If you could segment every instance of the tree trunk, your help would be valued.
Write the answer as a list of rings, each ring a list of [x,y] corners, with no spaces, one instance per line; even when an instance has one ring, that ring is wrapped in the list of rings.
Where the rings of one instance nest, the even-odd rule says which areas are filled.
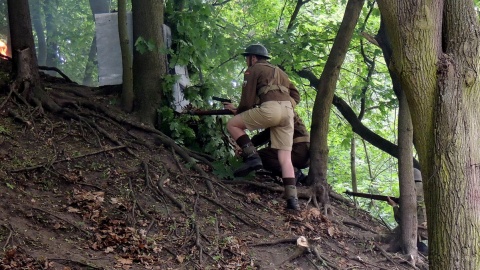
[[[309,175],[307,184],[312,184],[324,186],[324,190],[328,191],[327,176],[328,147],[327,136],[328,136],[330,111],[341,66],[345,58],[356,24],[365,0],[349,0],[346,9],[339,31],[336,37],[320,79],[319,85],[315,87],[318,89],[314,104],[311,131],[311,144],[310,155],[311,161]],[[328,196],[322,196],[326,201],[321,202],[322,206],[328,204]]]
[[[45,20],[47,36],[46,40],[47,44],[47,48],[46,65],[50,67],[58,67],[58,56],[59,52],[58,45],[55,38],[58,38],[58,33],[56,25],[55,16],[57,10],[58,4],[57,0],[45,0]],[[56,75],[56,72],[49,72],[50,75]]]
[[[40,0],[31,0],[30,2],[32,9],[32,18],[33,26],[35,30],[37,37],[38,48],[37,53],[38,65],[42,66],[46,65],[46,43],[43,24],[41,19],[42,17],[42,10]]]
[[[133,83],[135,98],[135,109],[141,121],[147,124],[159,124],[159,120],[157,116],[157,111],[161,104],[161,99],[163,90],[162,85],[162,79],[166,73],[167,69],[166,64],[166,56],[159,51],[164,47],[163,37],[164,1],[146,0],[141,2],[137,1],[132,1],[133,29],[134,42],[138,42],[138,38],[140,37],[147,42],[151,43],[154,48],[141,54],[138,50],[134,50],[133,61]]]
[[[51,100],[45,92],[41,83],[35,50],[28,0],[8,0],[8,9],[10,30],[11,36],[13,67],[17,72],[14,84],[14,88],[22,94],[27,100],[32,102],[38,106],[43,105],[53,112],[60,110],[59,106]]]
[[[413,154],[412,142],[413,140],[413,133],[411,119],[407,101],[403,91],[399,97],[399,106],[398,143],[400,156],[399,158],[398,167],[400,187],[400,224],[402,235],[402,245],[404,254],[417,258],[417,251],[416,247],[417,239],[417,208],[415,186],[413,175],[413,163],[411,158]]]
[[[133,86],[132,59],[130,50],[129,45],[129,41],[127,25],[127,15],[126,0],[118,0],[118,22],[119,36],[122,58],[122,65],[123,69],[122,78],[122,88],[121,101],[122,109],[126,112],[131,112],[133,107],[133,98],[134,100]]]
[[[410,110],[413,116],[414,139],[420,160],[425,191],[428,224],[430,269],[454,269],[469,270],[480,269],[480,139],[480,105],[480,82],[476,76],[480,71],[480,28],[473,1],[469,0],[422,1],[395,1],[379,0],[378,4],[386,25],[387,33],[392,45],[392,68],[399,77],[407,98]]]

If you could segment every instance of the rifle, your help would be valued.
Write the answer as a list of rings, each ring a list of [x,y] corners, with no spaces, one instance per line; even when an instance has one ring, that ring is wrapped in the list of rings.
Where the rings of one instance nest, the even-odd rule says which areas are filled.
[[[222,109],[220,110],[202,110],[190,111],[186,112],[187,114],[194,115],[201,115],[199,116],[206,115],[229,115],[233,114],[233,112],[227,109]]]
[[[212,100],[218,101],[221,102],[225,102],[232,103],[232,100],[231,99],[227,99],[214,96],[212,96]]]
[[[384,201],[388,202],[388,197],[393,201],[398,204],[400,201],[400,199],[395,197],[391,197],[382,195],[378,195],[365,193],[352,192],[347,190],[347,191],[344,192],[345,194],[350,195],[356,197],[368,198],[373,200],[377,200]]]

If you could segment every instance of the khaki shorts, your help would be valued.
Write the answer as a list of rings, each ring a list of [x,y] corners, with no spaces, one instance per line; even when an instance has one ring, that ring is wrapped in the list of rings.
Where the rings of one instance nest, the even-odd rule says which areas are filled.
[[[290,101],[268,101],[262,103],[260,106],[246,111],[240,114],[244,123],[248,130],[254,130],[270,128],[270,132],[271,148],[291,151],[292,149],[294,128],[294,123],[293,119],[294,115],[293,107]]]

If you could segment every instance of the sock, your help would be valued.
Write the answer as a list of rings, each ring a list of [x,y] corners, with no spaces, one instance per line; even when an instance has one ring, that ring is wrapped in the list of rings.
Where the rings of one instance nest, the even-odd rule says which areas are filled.
[[[243,148],[244,147],[248,144],[251,144],[251,141],[248,135],[246,134],[243,135],[238,138],[237,138],[236,142],[239,146]]]

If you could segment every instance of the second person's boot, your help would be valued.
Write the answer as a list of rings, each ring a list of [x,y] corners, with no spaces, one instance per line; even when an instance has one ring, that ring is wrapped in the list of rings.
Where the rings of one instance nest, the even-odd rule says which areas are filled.
[[[234,171],[234,176],[237,177],[242,177],[248,175],[250,172],[261,169],[263,168],[263,164],[261,159],[256,150],[256,149],[250,141],[242,146],[242,153],[241,155],[243,159],[244,163],[238,168]]]

